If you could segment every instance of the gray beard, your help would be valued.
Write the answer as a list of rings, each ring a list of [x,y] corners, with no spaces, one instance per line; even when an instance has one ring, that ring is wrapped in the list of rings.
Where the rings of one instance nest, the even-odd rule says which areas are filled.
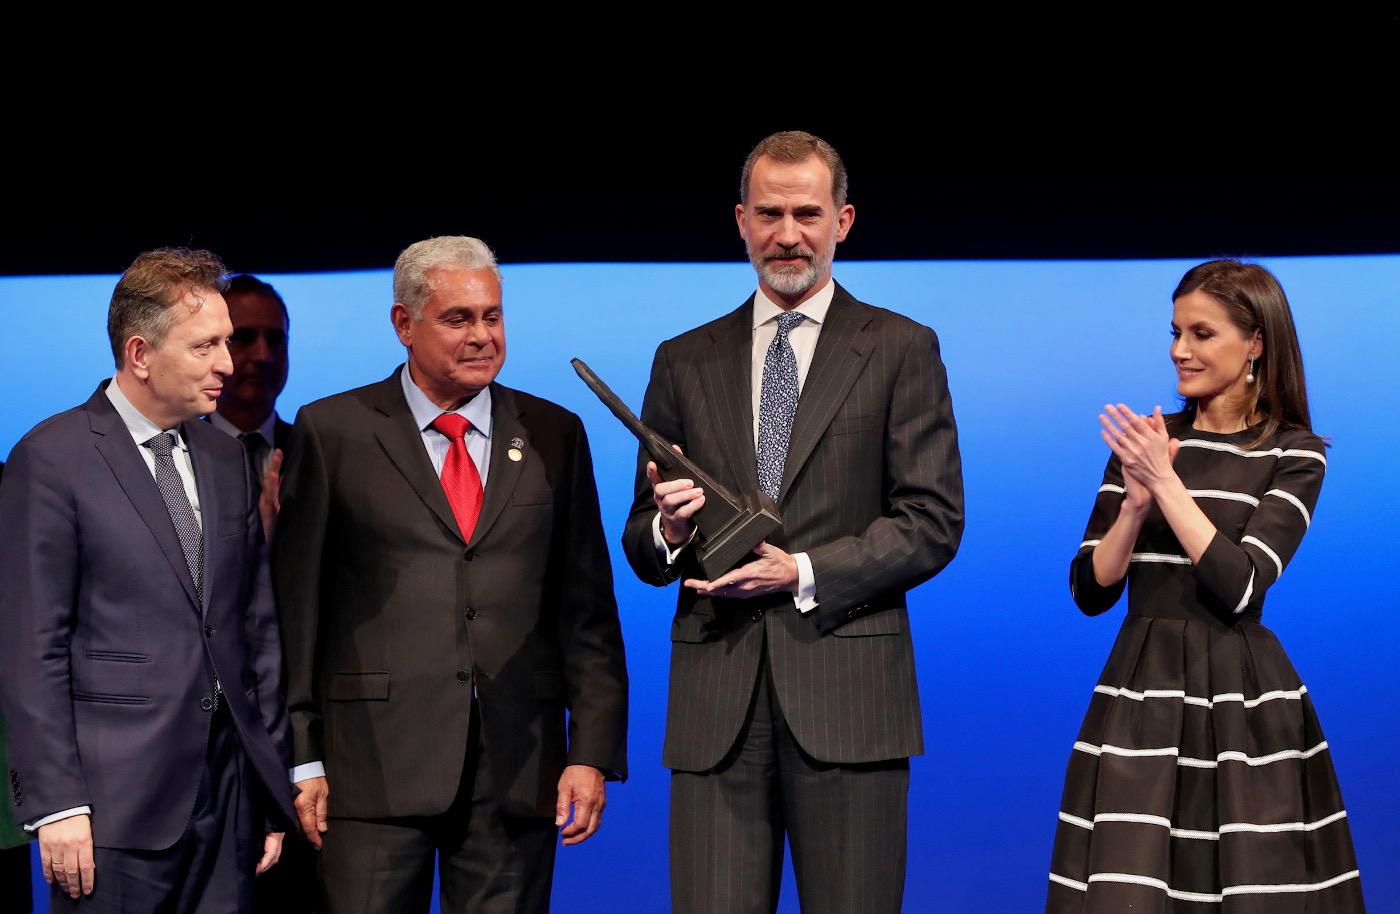
[[[830,261],[823,258],[812,257],[807,260],[804,266],[796,268],[790,267],[775,267],[762,257],[756,258],[750,250],[749,257],[763,283],[781,295],[801,295],[812,288],[830,265]]]

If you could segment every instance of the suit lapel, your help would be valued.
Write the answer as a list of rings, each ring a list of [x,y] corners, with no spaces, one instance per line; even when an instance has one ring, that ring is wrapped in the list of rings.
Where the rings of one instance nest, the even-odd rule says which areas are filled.
[[[374,407],[381,415],[381,422],[373,434],[392,462],[424,503],[451,532],[465,542],[422,440],[421,430],[417,426],[404,398],[398,371],[376,386],[372,396]]]
[[[103,388],[99,388],[85,406],[89,416],[91,430],[97,437],[96,446],[125,494],[150,531],[188,596],[192,609],[200,610],[187,562],[168,509],[158,490],[154,477],[134,443],[125,425],[108,399]]]
[[[700,370],[714,429],[722,450],[730,464],[736,491],[747,493],[759,492],[753,436],[752,392],[753,296],[711,330],[711,356],[700,360]]]
[[[489,464],[482,509],[472,536],[470,546],[479,543],[507,505],[523,470],[526,461],[533,459],[526,429],[520,419],[517,402],[509,389],[494,384],[490,387],[492,400],[492,421]],[[522,452],[523,460],[510,460],[508,450],[513,447]]]
[[[778,501],[781,505],[792,483],[806,462],[857,378],[869,356],[869,342],[862,333],[871,316],[838,284],[818,341],[800,398],[787,453],[783,480]]]
[[[188,447],[199,499],[203,556],[203,604],[200,615],[206,614],[209,608],[210,596],[217,583],[213,580],[214,570],[217,564],[213,559],[213,548],[218,539],[217,534],[219,518],[219,509],[215,483],[216,471],[214,454],[206,453],[196,442],[196,436],[192,434],[189,427],[192,423],[183,423],[181,432]]]

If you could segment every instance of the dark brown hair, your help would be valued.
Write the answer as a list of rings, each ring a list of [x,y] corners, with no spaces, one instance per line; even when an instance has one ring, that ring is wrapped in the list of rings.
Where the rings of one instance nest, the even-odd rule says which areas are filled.
[[[1263,416],[1258,436],[1249,447],[1257,446],[1283,428],[1312,430],[1303,363],[1291,310],[1285,293],[1272,273],[1260,265],[1228,259],[1217,259],[1200,264],[1186,273],[1171,296],[1173,301],[1199,290],[1221,304],[1231,322],[1246,336],[1259,332],[1263,346],[1262,356],[1254,365],[1253,412]],[[1187,398],[1184,405],[1184,418],[1188,423],[1194,417],[1197,406],[1195,399]]]
[[[281,310],[286,324],[290,323],[289,314],[286,304],[279,292],[270,284],[253,275],[242,273],[228,277],[225,288],[223,292],[226,298],[232,295],[239,294],[261,295],[275,302]]]
[[[133,336],[140,336],[153,346],[159,346],[177,319],[173,307],[191,288],[222,292],[225,287],[225,267],[218,257],[206,250],[191,250],[183,248],[161,248],[140,254],[122,275],[118,282],[109,305],[108,328],[109,339],[117,368],[123,368],[125,342]]]
[[[779,163],[791,165],[800,164],[814,155],[827,165],[832,175],[832,197],[838,209],[845,205],[848,187],[847,171],[841,158],[831,145],[815,135],[802,131],[784,131],[772,134],[758,143],[747,156],[742,169],[740,191],[740,203],[746,203],[753,168],[760,157],[766,156]]]

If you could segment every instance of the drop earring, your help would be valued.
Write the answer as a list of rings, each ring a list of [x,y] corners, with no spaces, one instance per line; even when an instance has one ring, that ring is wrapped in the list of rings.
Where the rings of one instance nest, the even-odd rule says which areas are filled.
[[[1249,358],[1249,367],[1246,379],[1247,383],[1254,383],[1255,379],[1254,368],[1255,358]]]

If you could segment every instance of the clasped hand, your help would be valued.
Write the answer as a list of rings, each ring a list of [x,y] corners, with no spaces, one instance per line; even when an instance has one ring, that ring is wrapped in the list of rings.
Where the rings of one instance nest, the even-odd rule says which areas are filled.
[[[1152,500],[1152,492],[1162,485],[1177,478],[1173,466],[1180,444],[1168,435],[1160,406],[1155,407],[1151,416],[1139,416],[1122,403],[1104,406],[1108,415],[1100,414],[1098,418],[1104,427],[1099,433],[1120,462],[1123,470],[1125,493],[1125,504],[1135,510],[1143,508]]]

